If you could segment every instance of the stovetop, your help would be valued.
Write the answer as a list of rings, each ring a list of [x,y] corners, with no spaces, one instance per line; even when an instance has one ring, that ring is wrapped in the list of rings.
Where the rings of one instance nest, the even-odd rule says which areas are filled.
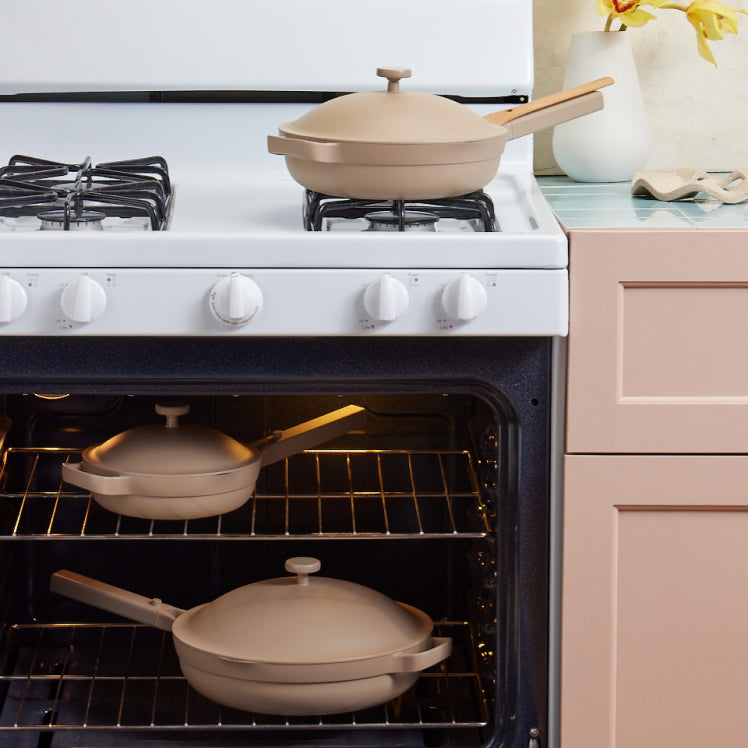
[[[174,191],[170,217],[165,232],[146,232],[141,224],[135,224],[136,235],[123,230],[58,233],[40,231],[39,221],[3,219],[0,215],[0,238],[8,267],[18,263],[46,266],[51,262],[75,266],[106,263],[137,266],[214,266],[221,256],[225,263],[264,267],[287,266],[310,267],[453,267],[524,268],[528,267],[566,267],[566,244],[562,233],[531,176],[506,169],[485,188],[495,206],[498,232],[479,232],[468,222],[441,220],[435,232],[371,232],[363,221],[330,221],[321,232],[307,232],[303,224],[305,191],[285,174],[269,172],[250,177],[244,173],[210,171],[174,173]],[[459,262],[456,256],[455,242],[459,242]],[[127,243],[127,255],[119,249]]]
[[[310,107],[302,104],[109,104],[47,103],[1,103],[0,142],[14,142],[14,153],[32,154],[40,158],[74,164],[89,156],[93,164],[135,159],[157,154],[166,160],[173,195],[166,231],[119,231],[53,232],[29,230],[0,232],[0,241],[8,267],[90,266],[284,268],[566,268],[566,239],[531,173],[532,143],[528,137],[507,143],[496,178],[484,188],[494,206],[498,231],[486,233],[440,221],[437,231],[424,233],[364,231],[356,222],[348,228],[337,222],[318,233],[304,230],[305,190],[288,175],[283,158],[267,153],[266,138],[282,122],[298,117]],[[56,127],[53,140],[44,123],[54,119]],[[478,114],[496,109],[493,105],[476,105]],[[96,124],[94,143],[87,122]]]

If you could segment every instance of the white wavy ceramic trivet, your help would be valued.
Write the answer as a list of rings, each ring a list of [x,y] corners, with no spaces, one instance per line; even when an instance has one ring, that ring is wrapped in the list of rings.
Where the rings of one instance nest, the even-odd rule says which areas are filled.
[[[672,171],[641,171],[634,174],[632,181],[632,195],[650,195],[662,201],[669,201],[691,199],[701,192],[723,203],[734,204],[748,200],[748,172],[736,169],[729,174],[715,177],[704,171],[691,169],[679,169]]]

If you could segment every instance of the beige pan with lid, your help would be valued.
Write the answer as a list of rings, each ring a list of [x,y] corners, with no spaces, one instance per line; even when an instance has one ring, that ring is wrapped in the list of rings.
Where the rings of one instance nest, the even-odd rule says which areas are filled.
[[[225,706],[267,714],[296,715],[330,714],[367,708],[387,702],[411,688],[423,670],[444,660],[451,653],[452,639],[432,636],[433,624],[429,616],[414,607],[394,601],[372,589],[344,580],[308,576],[322,567],[316,558],[299,557],[286,560],[285,569],[295,575],[253,583],[229,592],[214,601],[186,611],[63,569],[52,575],[50,587],[54,592],[171,632],[184,677],[199,693]]]
[[[81,463],[64,463],[61,475],[66,482],[90,491],[96,502],[107,509],[123,515],[151,519],[190,519],[213,516],[234,510],[246,502],[253,493],[260,468],[363,426],[366,413],[362,407],[350,405],[246,445],[216,430],[196,424],[184,424],[178,420],[189,412],[189,406],[179,403],[156,404],[156,412],[166,417],[165,423],[140,426],[121,433],[103,443],[84,449]]]
[[[284,155],[290,175],[306,188],[326,195],[359,199],[402,200],[434,199],[466,194],[482,189],[496,174],[506,141],[603,109],[603,95],[598,89],[613,84],[612,78],[603,78],[519,106],[482,117],[463,105],[440,96],[418,92],[402,92],[398,81],[411,75],[411,71],[404,68],[379,68],[376,74],[389,80],[387,91],[360,92],[335,98],[311,110],[295,121],[279,126],[280,135],[267,137],[270,153]]]

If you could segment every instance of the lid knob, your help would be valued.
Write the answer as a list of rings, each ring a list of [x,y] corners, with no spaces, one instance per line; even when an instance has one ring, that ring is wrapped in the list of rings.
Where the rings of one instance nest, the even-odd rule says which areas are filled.
[[[411,77],[412,73],[411,69],[400,67],[383,67],[381,68],[377,68],[377,76],[386,78],[388,81],[388,92],[393,93],[399,93],[399,79]]]
[[[294,557],[286,560],[284,567],[286,571],[297,574],[297,584],[306,586],[309,582],[308,578],[309,574],[315,573],[321,569],[321,563],[318,559],[311,557]]]
[[[189,405],[185,403],[171,402],[166,403],[160,403],[155,405],[155,410],[157,414],[162,415],[166,417],[166,428],[179,428],[178,417],[187,414],[189,411]]]

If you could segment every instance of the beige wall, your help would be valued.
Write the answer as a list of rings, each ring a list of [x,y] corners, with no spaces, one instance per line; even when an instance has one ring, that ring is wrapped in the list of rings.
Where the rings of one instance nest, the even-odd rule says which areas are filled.
[[[735,168],[748,169],[748,16],[739,15],[740,34],[710,44],[719,68],[702,59],[697,53],[695,31],[681,12],[659,10],[657,19],[642,27],[624,32],[630,35],[653,135],[653,150],[647,169],[670,169],[684,167],[702,168],[712,171],[727,171]],[[596,12],[596,0],[534,0],[535,46],[535,98],[561,88],[570,35],[575,31],[603,30],[604,21]],[[561,174],[552,156],[550,131],[535,135],[535,169],[538,174]],[[734,0],[734,5],[748,9],[748,0]],[[610,140],[614,148],[614,133]]]

